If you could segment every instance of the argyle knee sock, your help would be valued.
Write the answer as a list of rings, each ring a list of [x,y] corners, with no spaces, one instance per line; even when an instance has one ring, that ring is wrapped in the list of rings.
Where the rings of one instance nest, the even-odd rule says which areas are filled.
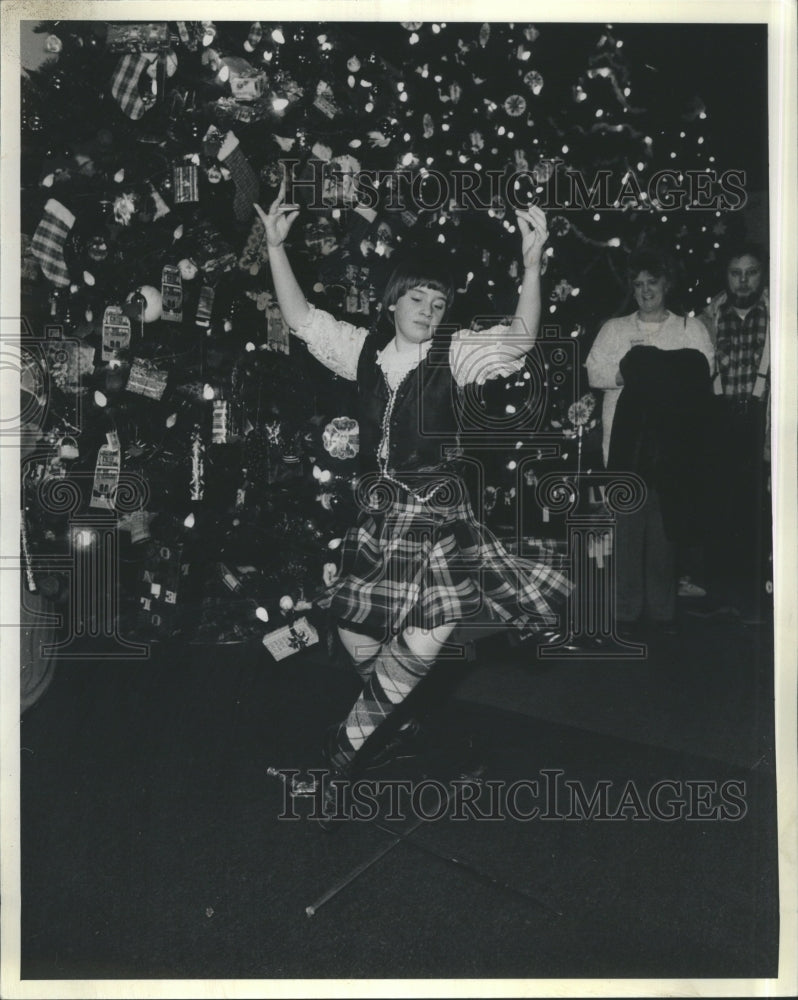
[[[236,220],[245,221],[254,213],[254,203],[258,200],[259,192],[259,183],[254,171],[239,146],[239,141],[233,132],[229,130],[217,154],[217,158],[230,170],[235,188],[233,207]]]
[[[37,227],[31,243],[31,251],[38,261],[46,277],[58,287],[69,286],[69,276],[64,257],[64,248],[68,234],[75,221],[75,216],[60,202],[51,197],[45,205],[43,217]]]
[[[435,657],[421,657],[411,652],[400,636],[384,644],[377,656],[373,670],[362,692],[345,721],[341,723],[336,732],[331,749],[331,763],[342,768],[346,768],[366,741],[427,674],[435,661]]]

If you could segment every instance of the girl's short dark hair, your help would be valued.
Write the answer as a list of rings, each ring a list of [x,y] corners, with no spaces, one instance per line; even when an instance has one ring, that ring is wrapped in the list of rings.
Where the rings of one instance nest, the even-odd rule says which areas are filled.
[[[654,278],[665,277],[667,284],[672,288],[676,283],[676,266],[671,256],[658,248],[648,247],[643,247],[636,250],[630,255],[627,266],[627,274],[630,285],[641,272],[648,272]]]
[[[395,267],[385,287],[382,299],[382,311],[384,316],[390,306],[395,305],[399,298],[414,287],[425,286],[431,288],[445,295],[447,313],[453,303],[455,290],[453,277],[446,266],[433,256],[420,253],[405,258]]]

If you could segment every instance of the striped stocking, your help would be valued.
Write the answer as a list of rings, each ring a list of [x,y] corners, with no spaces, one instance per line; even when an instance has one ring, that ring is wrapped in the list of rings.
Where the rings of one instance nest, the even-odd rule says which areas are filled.
[[[259,198],[259,184],[258,179],[239,145],[239,141],[232,131],[228,131],[217,155],[218,160],[223,163],[230,170],[235,188],[233,204],[235,218],[240,221],[247,221],[254,213],[254,204]]]

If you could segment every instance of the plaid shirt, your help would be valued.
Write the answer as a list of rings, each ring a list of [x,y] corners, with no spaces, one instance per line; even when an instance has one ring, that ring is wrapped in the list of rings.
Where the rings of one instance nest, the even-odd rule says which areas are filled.
[[[715,317],[717,334],[716,345],[717,366],[724,396],[747,400],[752,396],[767,336],[769,316],[767,292],[746,314],[742,320],[727,299],[719,303]]]

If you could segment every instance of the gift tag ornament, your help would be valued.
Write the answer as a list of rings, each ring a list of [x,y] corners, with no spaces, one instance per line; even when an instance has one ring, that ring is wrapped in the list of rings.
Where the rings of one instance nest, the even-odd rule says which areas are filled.
[[[182,305],[183,297],[181,273],[178,266],[166,265],[162,271],[162,285],[161,289],[162,311],[162,317],[165,321],[174,322],[183,322]]]
[[[195,320],[195,325],[203,327],[209,327],[213,308],[215,295],[214,288],[205,284],[201,290]]]
[[[97,459],[90,503],[90,507],[104,509],[114,509],[116,492],[121,468],[121,456],[119,440],[116,432],[109,432],[106,436],[107,442],[99,449]]]
[[[129,348],[131,339],[131,326],[130,319],[119,306],[111,305],[104,310],[102,329],[102,340],[101,359],[105,362],[118,359],[121,352],[125,351]]]

